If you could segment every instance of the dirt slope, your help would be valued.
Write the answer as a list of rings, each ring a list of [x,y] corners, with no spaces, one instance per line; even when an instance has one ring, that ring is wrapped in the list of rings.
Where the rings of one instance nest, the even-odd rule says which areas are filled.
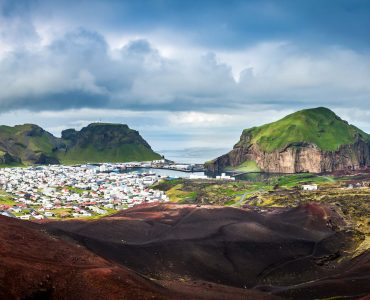
[[[271,299],[275,297],[256,291],[248,291],[210,283],[187,283],[187,284],[168,282],[163,286],[159,283],[148,279],[122,266],[107,260],[96,255],[72,241],[47,233],[43,225],[36,224],[25,221],[0,216],[0,299],[120,299],[226,299],[230,296],[234,299]]]

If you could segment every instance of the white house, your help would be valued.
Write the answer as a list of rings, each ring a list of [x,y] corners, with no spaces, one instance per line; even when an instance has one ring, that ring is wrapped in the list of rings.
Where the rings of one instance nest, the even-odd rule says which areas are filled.
[[[313,191],[318,189],[318,186],[316,184],[313,184],[309,185],[302,185],[302,189],[305,191]]]

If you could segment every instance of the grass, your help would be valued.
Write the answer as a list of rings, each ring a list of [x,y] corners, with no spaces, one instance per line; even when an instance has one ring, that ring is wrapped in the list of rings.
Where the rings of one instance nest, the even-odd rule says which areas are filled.
[[[104,217],[117,213],[119,211],[112,209],[105,208],[103,209],[107,211],[107,213],[103,215],[99,215],[99,214],[85,217],[81,217],[77,219],[88,220],[96,220],[101,218]],[[74,217],[73,219],[75,219]]]
[[[246,161],[239,165],[240,166],[232,167],[230,166],[225,169],[225,171],[232,171],[248,173],[249,172],[259,172],[261,171],[256,162],[251,160],[247,161]]]
[[[361,137],[365,141],[370,141],[370,136],[364,132],[336,116],[334,112],[326,108],[321,107],[313,109],[299,111],[289,115],[278,121],[258,127],[254,127],[243,131],[243,135],[252,137],[250,143],[257,143],[265,152],[272,152],[276,150],[281,149],[290,144],[305,142],[317,145],[321,150],[330,151],[336,150],[342,145],[350,144],[354,143],[357,137]],[[238,142],[243,144],[243,141]]]
[[[238,199],[233,200],[235,199],[227,201],[223,204],[226,206],[230,206],[235,204],[237,200],[240,200]]]
[[[56,142],[56,138],[47,132],[42,130],[41,128],[35,125],[29,124],[22,125],[17,125],[13,127],[7,126],[0,126],[0,140],[5,144],[11,145],[7,151],[11,156],[16,157],[21,160],[24,165],[30,163],[29,158],[33,154],[45,153],[48,156],[52,155],[52,150],[55,146]],[[22,166],[22,164],[16,163],[12,163],[10,164],[2,164],[1,167],[9,167]],[[6,151],[1,151],[0,154],[4,155]],[[34,133],[31,135],[30,133]]]
[[[51,212],[58,216],[59,217],[61,217],[62,214],[70,214],[72,213],[72,209],[68,208],[55,208],[57,209],[53,209],[49,211]]]
[[[80,195],[84,194],[82,193],[86,191],[86,190],[80,188],[69,186],[65,186],[64,188],[68,189],[70,191],[78,194]]]
[[[153,188],[165,191],[171,202],[182,203],[197,203],[206,204],[229,205],[233,205],[237,204],[243,194],[250,194],[262,192],[267,192],[273,189],[271,184],[263,182],[256,182],[252,183],[243,181],[229,182],[231,181],[209,180],[200,180],[178,179],[176,180],[165,180],[151,187]]]
[[[313,174],[307,173],[303,173],[305,174],[296,174],[281,176],[271,180],[272,185],[277,185],[280,187],[290,188],[294,187],[298,185],[307,184],[318,184],[322,183],[333,182],[335,181],[332,177],[328,176],[321,176]]]
[[[65,208],[60,208],[51,210],[49,210],[55,214],[55,217],[51,217],[51,219],[61,219],[61,214],[66,213],[64,214],[69,214],[69,216],[62,219],[68,220],[72,219],[87,220],[96,220],[101,218],[107,216],[117,213],[117,210],[108,208],[103,208],[107,213],[102,215],[100,214],[94,214],[94,212],[90,212],[94,215],[90,216],[80,217],[76,218],[72,217],[73,209]]]
[[[0,164],[0,168],[5,168],[20,167],[27,167],[27,166],[21,163],[13,162],[15,163]]]
[[[148,148],[141,144],[127,144],[112,148],[111,149],[97,150],[94,146],[90,145],[84,148],[77,146],[66,152],[59,152],[58,157],[62,164],[66,164],[67,165],[84,163],[89,162],[93,163],[110,162],[114,163],[115,162],[143,161],[150,160],[159,159],[160,155],[156,153],[152,150]]]
[[[167,191],[173,187],[177,185],[182,183],[183,181],[183,179],[173,179],[169,180],[162,180],[154,184],[152,187],[153,188],[158,190]]]
[[[291,191],[295,189],[301,190],[301,185],[306,184],[311,184],[315,183],[322,187],[337,183],[332,176],[321,176],[313,174],[303,173],[305,174],[295,174],[273,177],[262,181],[235,181],[235,182],[215,180],[192,180],[186,179],[164,180],[151,187],[160,190],[165,191],[171,202],[184,203],[194,203],[209,204],[226,205],[241,206],[247,201],[251,199],[262,195],[266,195],[265,200],[270,202],[264,205],[274,205],[267,196],[275,193],[275,190],[284,190]],[[244,194],[244,200],[241,204],[240,199]],[[281,202],[278,206],[282,206]]]
[[[16,205],[16,203],[10,195],[4,191],[0,191],[0,205],[6,205],[11,206]]]
[[[54,144],[52,140],[48,135],[44,134],[45,135],[33,137],[32,139],[29,139],[28,144],[28,149],[29,149],[35,152],[41,152],[46,154],[47,155],[52,155],[52,149],[54,148]]]
[[[182,190],[183,186],[182,184],[177,184],[168,190],[166,194],[170,199],[171,202],[185,203],[192,202],[196,199],[197,193],[194,191],[189,192],[185,191]]]

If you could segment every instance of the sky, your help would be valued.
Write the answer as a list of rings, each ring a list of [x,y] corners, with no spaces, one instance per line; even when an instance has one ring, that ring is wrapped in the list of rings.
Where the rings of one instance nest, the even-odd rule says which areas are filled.
[[[194,155],[215,155],[231,148],[237,141],[243,129],[273,121],[297,110],[321,106],[329,107],[340,116],[365,131],[370,131],[370,2],[365,0],[278,0],[223,1],[213,0],[154,0],[116,1],[76,0],[70,1],[44,0],[0,0],[0,123],[8,125],[36,123],[57,136],[65,128],[80,128],[92,122],[109,122],[124,123],[137,130],[157,151],[193,149]]]

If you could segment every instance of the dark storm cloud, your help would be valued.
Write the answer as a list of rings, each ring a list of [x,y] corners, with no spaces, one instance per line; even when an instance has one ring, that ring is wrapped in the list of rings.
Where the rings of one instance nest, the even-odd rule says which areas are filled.
[[[267,0],[250,0],[246,1],[234,0],[225,1],[221,0],[199,0],[177,1],[170,0],[102,1],[46,1],[39,0],[35,1],[20,1],[19,6],[11,3],[19,1],[5,1],[6,5],[4,11],[11,15],[19,12],[21,7],[37,16],[63,20],[76,26],[85,26],[113,31],[140,32],[146,32],[158,29],[164,29],[187,36],[198,44],[216,48],[237,48],[252,44],[260,41],[288,39],[307,45],[318,44],[326,44],[349,45],[356,48],[369,47],[370,43],[367,30],[370,26],[370,2],[365,0],[310,0],[283,0],[279,1]]]

